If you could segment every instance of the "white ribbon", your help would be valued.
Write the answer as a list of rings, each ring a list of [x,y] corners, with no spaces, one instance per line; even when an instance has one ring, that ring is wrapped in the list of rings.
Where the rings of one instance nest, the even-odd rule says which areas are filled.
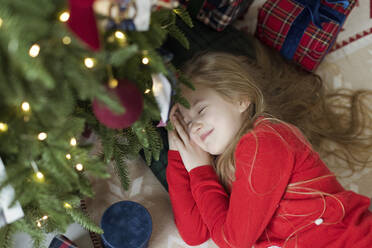
[[[5,187],[0,191],[0,227],[4,226],[13,222],[24,216],[24,215],[23,211],[19,202],[17,201],[13,207],[9,208],[9,206],[12,201],[14,197],[14,189],[9,185]],[[6,180],[6,174],[5,167],[0,157],[0,183]]]

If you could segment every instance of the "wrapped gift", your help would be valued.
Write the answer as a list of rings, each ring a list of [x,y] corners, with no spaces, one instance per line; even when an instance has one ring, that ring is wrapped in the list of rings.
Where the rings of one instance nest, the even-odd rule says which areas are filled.
[[[218,31],[222,31],[237,18],[245,13],[249,7],[253,0],[203,0],[205,1],[197,0],[181,0],[180,3],[186,7],[189,11],[191,15],[195,17],[198,20]]]
[[[63,235],[59,234],[54,237],[49,246],[49,248],[77,248],[79,247],[75,244],[73,242]]]
[[[17,201],[12,206],[11,204],[15,196],[15,192],[13,187],[10,185],[8,185],[0,189],[0,228],[6,225],[16,221],[24,216],[24,213],[22,208],[19,202]],[[0,184],[6,180],[6,174],[5,167],[0,157]]]
[[[255,35],[264,43],[278,50],[287,60],[293,60],[304,68],[309,71],[314,71],[332,46],[347,17],[355,5],[356,0],[268,0],[259,10],[257,27]]]

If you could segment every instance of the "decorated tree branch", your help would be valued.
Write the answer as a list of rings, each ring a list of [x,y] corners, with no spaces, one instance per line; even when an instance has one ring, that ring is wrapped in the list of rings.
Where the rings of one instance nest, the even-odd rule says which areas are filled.
[[[138,156],[139,151],[143,148],[148,165],[152,159],[157,160],[163,145],[157,128],[166,126],[171,101],[182,101],[176,78],[182,78],[171,63],[171,55],[162,46],[169,34],[187,48],[188,41],[176,25],[176,15],[192,27],[191,20],[186,11],[174,1],[153,0],[111,1],[75,0],[36,0],[32,1],[12,0],[3,0],[0,9],[0,158],[0,247],[11,247],[11,235],[18,231],[26,232],[32,237],[35,247],[43,246],[44,234],[52,231],[65,232],[69,224],[76,222],[92,232],[103,232],[80,209],[80,199],[94,196],[89,180],[89,176],[109,178],[105,165],[113,159],[124,188],[129,184],[126,171],[126,160]],[[103,146],[103,156],[90,153],[91,145],[82,138],[85,134],[94,132]]]

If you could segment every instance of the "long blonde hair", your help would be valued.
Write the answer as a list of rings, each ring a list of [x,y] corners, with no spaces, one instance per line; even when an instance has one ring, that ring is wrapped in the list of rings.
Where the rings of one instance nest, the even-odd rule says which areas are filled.
[[[253,124],[259,116],[266,116],[272,119],[292,124],[299,128],[316,151],[320,153],[323,160],[331,157],[343,162],[351,171],[363,169],[369,161],[369,153],[372,147],[372,141],[371,134],[365,133],[366,129],[371,128],[371,111],[366,103],[372,95],[371,91],[364,90],[354,91],[344,89],[335,91],[327,90],[320,77],[312,73],[307,72],[295,65],[285,61],[275,52],[270,50],[255,42],[256,60],[244,56],[240,56],[222,52],[211,52],[199,53],[186,63],[181,70],[190,79],[193,84],[213,89],[225,100],[232,103],[241,99],[249,99],[252,103],[247,111],[243,113],[245,120],[235,137],[222,154],[216,157],[215,167],[221,182],[228,191],[234,179],[235,169],[234,151],[238,142],[243,135],[253,129]]]

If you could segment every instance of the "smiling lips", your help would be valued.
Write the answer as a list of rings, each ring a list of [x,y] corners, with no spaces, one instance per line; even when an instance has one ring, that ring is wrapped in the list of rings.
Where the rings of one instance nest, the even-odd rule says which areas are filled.
[[[204,143],[204,141],[207,137],[207,135],[208,137],[210,133],[211,134],[214,129],[211,130],[201,136],[201,139]]]

